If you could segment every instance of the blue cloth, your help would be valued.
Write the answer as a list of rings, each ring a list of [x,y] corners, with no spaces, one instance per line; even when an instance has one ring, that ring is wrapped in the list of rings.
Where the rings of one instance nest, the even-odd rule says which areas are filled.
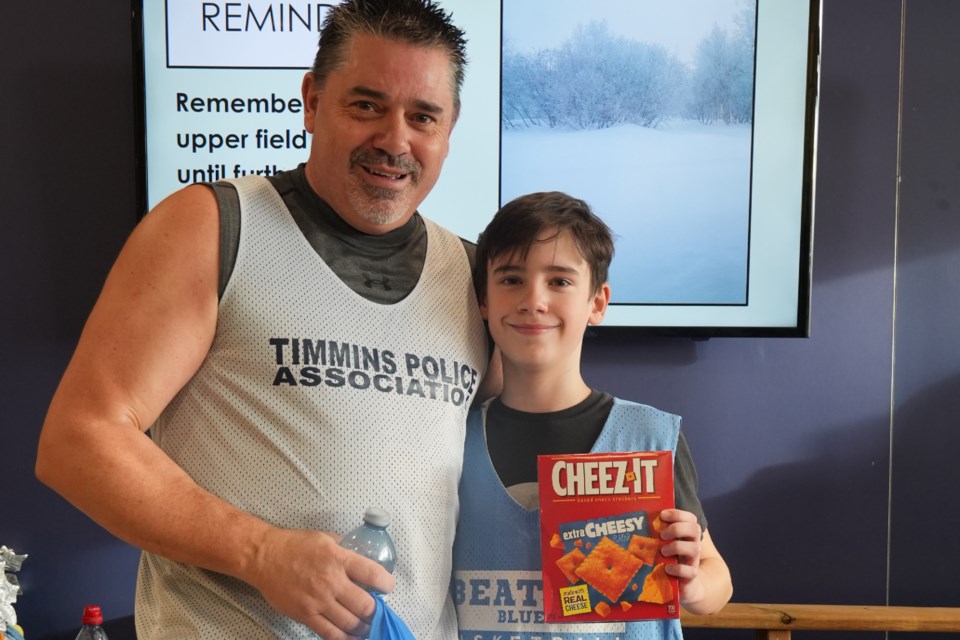
[[[370,627],[369,640],[415,640],[414,636],[400,617],[388,605],[380,594],[373,594],[377,606]]]

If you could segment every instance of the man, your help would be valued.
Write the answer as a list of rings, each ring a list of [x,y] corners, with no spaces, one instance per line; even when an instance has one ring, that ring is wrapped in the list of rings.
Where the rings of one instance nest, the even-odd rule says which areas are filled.
[[[119,537],[143,549],[137,592],[138,638],[321,637],[332,640],[363,636],[376,605],[359,583],[385,592],[417,638],[452,638],[457,630],[448,590],[466,409],[475,396],[486,366],[487,347],[462,241],[414,213],[439,176],[458,111],[464,61],[464,35],[431,0],[352,0],[331,10],[323,26],[317,60],[302,84],[305,126],[314,136],[307,165],[269,180],[254,176],[225,185],[187,187],[164,200],[137,227],[115,263],[50,407],[40,440],[37,476]],[[338,536],[359,522],[365,507],[375,504],[390,512],[399,559],[394,578],[375,563],[337,546]]]

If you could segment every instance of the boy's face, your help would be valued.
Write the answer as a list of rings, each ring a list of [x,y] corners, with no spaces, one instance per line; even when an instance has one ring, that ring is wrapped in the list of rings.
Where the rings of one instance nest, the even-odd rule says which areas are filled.
[[[598,324],[602,319],[610,297],[609,285],[604,283],[598,291],[593,292],[589,265],[583,260],[569,232],[564,232],[552,239],[554,231],[547,231],[533,244],[525,260],[517,255],[500,256],[487,265],[488,278],[485,301],[481,306],[482,315],[488,322],[491,334],[501,352],[505,364],[521,368],[529,372],[547,368],[558,374],[569,369],[578,375],[582,338],[588,324]]]

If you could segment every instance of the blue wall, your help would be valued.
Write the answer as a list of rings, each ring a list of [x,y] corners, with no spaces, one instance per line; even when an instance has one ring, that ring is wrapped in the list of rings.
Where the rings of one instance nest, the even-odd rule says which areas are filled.
[[[15,607],[30,640],[76,637],[84,604],[100,603],[108,617],[130,614],[138,553],[115,539],[34,479],[33,470],[38,435],[47,407],[112,262],[136,220],[132,47],[130,5],[124,2],[75,2],[59,0],[48,2],[0,2],[0,57],[2,61],[0,111],[0,268],[4,295],[0,326],[0,543],[29,556],[19,577],[24,591]]]
[[[635,339],[588,338],[584,371],[594,386],[683,415],[714,539],[732,567],[738,601],[960,606],[960,591],[954,585],[960,554],[952,490],[960,485],[960,467],[951,460],[960,445],[960,338],[954,333],[960,313],[960,149],[958,77],[960,4],[952,0],[824,0],[820,131],[818,146],[812,335],[809,339]],[[130,13],[125,3],[54,0],[42,3],[1,3],[0,59],[5,60],[0,108],[1,266],[6,306],[0,317],[0,543],[31,554],[20,577],[25,590],[16,609],[32,640],[74,637],[83,605],[96,600],[112,618],[131,614],[137,552],[111,537],[32,477],[36,442],[44,412],[106,273],[136,218]],[[725,634],[690,631],[690,637],[719,637]]]
[[[960,487],[960,467],[955,460],[960,448],[960,303],[960,122],[956,116],[960,111],[960,40],[956,36],[960,23],[960,3],[947,0],[908,3],[905,24],[907,74],[904,81],[901,196],[897,270],[896,360],[894,397],[891,542],[897,550],[890,559],[891,599],[899,604],[935,603],[960,605],[960,591],[955,584],[960,564],[960,516],[953,493]]]

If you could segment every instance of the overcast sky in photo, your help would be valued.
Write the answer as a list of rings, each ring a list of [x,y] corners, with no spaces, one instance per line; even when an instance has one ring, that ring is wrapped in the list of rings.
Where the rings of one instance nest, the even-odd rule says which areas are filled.
[[[524,52],[530,52],[557,47],[570,37],[578,24],[588,24],[593,21],[605,21],[612,32],[638,41],[663,45],[668,52],[691,64],[697,44],[717,25],[729,31],[733,31],[735,17],[744,6],[745,0],[514,0],[503,5],[505,46]]]

